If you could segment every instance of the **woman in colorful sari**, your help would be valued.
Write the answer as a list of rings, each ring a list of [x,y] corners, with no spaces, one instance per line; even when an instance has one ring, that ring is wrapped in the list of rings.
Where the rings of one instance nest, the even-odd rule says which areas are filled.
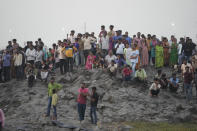
[[[157,40],[156,40],[155,36],[152,36],[152,40],[150,44],[151,50],[151,54],[152,64],[155,65],[155,48],[157,44]]]
[[[94,56],[92,52],[89,52],[89,55],[87,57],[86,66],[85,66],[87,70],[89,70],[93,68],[95,62],[96,56]]]
[[[163,67],[164,63],[164,53],[163,49],[162,42],[159,42],[156,46],[156,51],[155,56],[156,54],[155,60],[156,58],[155,67],[158,68]]]
[[[175,38],[174,41],[172,43],[171,47],[170,60],[170,65],[173,66],[176,64],[177,64],[178,60],[178,56],[177,45],[177,41]]]
[[[146,42],[148,46],[149,59],[149,63],[150,63],[151,57],[151,49],[150,45],[151,41],[152,41],[151,36],[149,33],[146,40]]]
[[[165,38],[163,39],[163,43],[164,57],[164,66],[168,66],[169,64],[169,44],[167,38]]]
[[[148,50],[148,46],[145,40],[146,39],[142,39],[141,44],[142,51],[140,52],[142,53],[141,56],[142,56],[141,63],[143,67],[144,67],[148,66],[149,58]]]

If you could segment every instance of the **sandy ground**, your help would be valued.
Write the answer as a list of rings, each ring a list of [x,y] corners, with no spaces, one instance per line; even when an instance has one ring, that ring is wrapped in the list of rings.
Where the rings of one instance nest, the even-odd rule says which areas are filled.
[[[153,80],[153,76],[156,74],[156,70],[152,67],[147,67],[148,81],[148,87],[141,83],[131,82],[127,85],[121,80],[121,77],[111,79],[106,72],[99,69],[95,69],[90,71],[82,70],[75,71],[74,73],[61,76],[57,70],[56,73],[56,81],[63,85],[63,89],[58,92],[59,98],[59,102],[57,108],[58,116],[58,120],[66,125],[80,126],[78,119],[76,97],[77,99],[77,91],[80,86],[81,82],[85,81],[89,88],[96,85],[100,97],[98,105],[98,120],[99,118],[98,126],[91,125],[89,116],[90,106],[88,101],[86,112],[86,119],[82,125],[82,127],[95,131],[104,131],[112,128],[112,131],[119,130],[112,127],[111,128],[110,123],[117,122],[142,121],[155,122],[188,122],[197,120],[197,107],[195,97],[195,90],[193,87],[193,95],[194,97],[192,105],[187,104],[185,100],[185,96],[181,89],[175,94],[171,93],[167,90],[161,90],[159,97],[155,98],[150,97],[148,89]],[[37,81],[31,90],[27,86],[27,80],[21,81],[12,80],[12,82],[0,84],[0,107],[5,111],[6,120],[5,131],[55,131],[73,131],[70,129],[57,127],[52,124],[49,118],[42,117],[46,111],[47,105],[47,84]],[[170,76],[172,72],[169,68],[163,68],[163,72]],[[131,128],[123,126],[120,130],[125,130]]]

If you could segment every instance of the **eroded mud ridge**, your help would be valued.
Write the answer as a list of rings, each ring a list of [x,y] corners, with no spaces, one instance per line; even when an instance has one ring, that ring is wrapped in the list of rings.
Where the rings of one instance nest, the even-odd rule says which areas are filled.
[[[66,125],[73,126],[79,126],[76,102],[77,95],[77,91],[80,86],[81,82],[86,82],[89,88],[96,85],[99,95],[100,95],[98,107],[98,112],[99,126],[94,126],[90,124],[89,109],[90,105],[87,103],[86,116],[84,123],[86,129],[103,131],[110,128],[104,123],[132,121],[143,121],[160,122],[164,121],[177,122],[193,121],[197,120],[197,107],[195,103],[195,93],[193,93],[193,105],[186,104],[184,93],[181,92],[181,87],[177,94],[173,94],[166,90],[161,90],[160,94],[158,98],[150,98],[148,89],[152,81],[154,74],[156,74],[156,70],[148,66],[147,72],[148,76],[148,85],[140,84],[142,83],[130,82],[127,87],[119,76],[114,79],[110,78],[106,72],[99,69],[90,71],[82,70],[63,76],[60,76],[58,72],[56,75],[56,81],[63,85],[63,89],[58,93],[59,97],[59,101],[57,109],[58,115],[58,120]],[[72,129],[64,128],[60,128],[52,124],[49,118],[42,117],[46,111],[47,103],[47,85],[38,81],[32,89],[27,89],[27,81],[17,81],[13,80],[8,83],[4,83],[0,85],[0,107],[4,110],[6,117],[6,126],[5,130],[10,131],[20,130],[29,131],[69,131]],[[171,70],[167,68],[162,70],[170,77]],[[124,126],[120,128],[124,131]],[[195,92],[194,87],[192,92]]]

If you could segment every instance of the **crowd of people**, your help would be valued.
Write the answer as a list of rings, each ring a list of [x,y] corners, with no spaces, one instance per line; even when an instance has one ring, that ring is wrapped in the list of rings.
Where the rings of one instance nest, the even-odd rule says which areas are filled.
[[[28,41],[25,47],[23,48],[18,44],[16,39],[9,41],[6,49],[0,52],[0,82],[7,82],[12,79],[21,80],[28,79],[28,86],[32,87],[35,79],[39,79],[44,82],[48,82],[48,76],[51,75],[53,79],[52,79],[48,86],[49,90],[49,102],[46,116],[49,116],[51,105],[53,105],[54,113],[54,120],[57,116],[56,111],[57,96],[56,93],[62,86],[54,83],[55,70],[60,69],[61,76],[67,73],[71,73],[75,70],[84,68],[87,70],[97,69],[99,68],[107,71],[112,79],[117,77],[117,75],[121,76],[123,80],[127,82],[130,81],[141,82],[146,83],[147,79],[146,70],[148,66],[154,66],[158,71],[154,78],[154,81],[150,88],[150,96],[158,96],[160,89],[168,89],[172,92],[177,92],[180,85],[179,79],[183,79],[183,86],[186,94],[186,98],[189,103],[191,103],[192,97],[192,85],[193,81],[197,85],[197,55],[196,46],[189,37],[181,37],[179,42],[176,37],[172,35],[169,41],[167,37],[161,37],[161,40],[155,35],[148,34],[147,36],[139,32],[131,37],[130,37],[128,32],[123,33],[123,31],[121,30],[114,31],[114,25],[109,25],[109,31],[106,30],[104,25],[102,25],[98,37],[95,36],[94,32],[90,33],[87,32],[84,34],[79,33],[76,35],[74,30],[72,30],[65,40],[59,40],[48,49],[40,37],[34,44],[32,41]],[[78,99],[78,108],[80,120],[84,120],[85,107],[87,94],[88,90],[84,90],[84,85],[79,89],[80,95]],[[162,72],[162,67],[169,67],[173,69],[172,76],[166,76],[166,74]],[[96,117],[95,105],[93,97],[92,103],[93,107],[91,109],[92,114]],[[181,73],[181,78],[177,77],[176,73]],[[93,88],[93,95],[96,90],[96,88]],[[92,120],[93,123],[96,123],[96,120]]]

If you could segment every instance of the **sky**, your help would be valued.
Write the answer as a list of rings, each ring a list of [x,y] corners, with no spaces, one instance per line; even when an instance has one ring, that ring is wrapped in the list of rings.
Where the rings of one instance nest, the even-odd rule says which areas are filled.
[[[131,37],[139,31],[145,34],[156,34],[159,38],[166,35],[169,39],[171,34],[175,35],[178,39],[182,36],[188,36],[192,38],[195,43],[197,43],[197,7],[196,9],[197,0],[0,0],[0,47],[5,47],[8,41],[16,37],[20,45],[24,45],[24,41],[34,41],[41,37],[45,44],[49,46],[66,37],[66,36],[73,28],[77,33],[91,32],[95,32],[97,37],[101,26],[105,24],[107,31],[110,24],[114,25],[116,30],[121,29],[123,32],[128,31]]]

